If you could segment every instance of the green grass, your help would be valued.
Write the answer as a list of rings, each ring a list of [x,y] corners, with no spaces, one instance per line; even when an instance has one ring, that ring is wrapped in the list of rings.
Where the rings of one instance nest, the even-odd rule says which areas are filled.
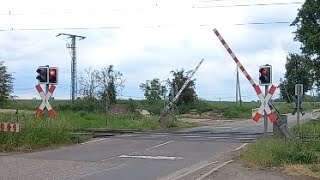
[[[241,153],[241,159],[247,164],[261,167],[265,167],[282,166],[286,164],[308,164],[317,163],[320,151],[320,145],[319,141],[310,141],[306,142],[294,140],[275,139],[269,138],[265,138],[253,144],[249,145],[245,152]]]
[[[41,104],[42,100],[38,99],[39,100],[11,100],[9,101],[1,107],[0,108],[7,109],[13,109],[30,110],[36,110],[39,106]],[[70,100],[50,100],[50,104],[54,107],[61,105],[69,104],[70,102]]]
[[[293,129],[295,133],[299,136],[303,138],[319,138],[320,140],[320,124],[319,120],[313,120],[305,124],[299,126],[295,126]]]
[[[162,129],[158,121],[158,117],[150,116],[152,117],[146,117],[132,114],[126,115],[107,115],[96,113],[89,113],[81,112],[77,113],[71,112],[59,112],[58,116],[54,119],[44,118],[35,118],[33,114],[27,113],[23,113],[19,114],[18,122],[21,123],[21,132],[17,133],[5,132],[0,132],[0,151],[32,150],[75,143],[75,139],[85,140],[89,137],[76,136],[71,132],[75,129],[82,128],[98,128],[117,129],[150,130]],[[5,122],[16,122],[17,118],[15,114],[11,113],[2,113],[0,116],[0,121]],[[194,127],[195,124],[180,122],[176,122],[173,128],[179,128]]]
[[[241,107],[234,102],[222,102],[202,101],[198,101],[194,103],[186,106],[178,108],[180,113],[186,113],[192,109],[196,109],[196,112],[200,114],[209,111],[211,111],[221,115],[226,118],[251,118],[251,113],[252,109],[257,108],[261,105],[257,102],[243,102]],[[92,112],[104,112],[105,107],[103,103],[99,102],[93,102],[77,101],[72,106],[69,100],[50,100],[50,102],[54,108],[58,111],[63,111],[68,110],[77,112],[81,111]],[[146,109],[154,115],[159,115],[164,106],[164,102],[160,100],[160,101],[149,102],[144,100],[119,100],[118,103],[126,106],[131,111],[138,108]],[[38,107],[42,100],[13,100],[10,101],[0,108],[14,109],[25,110],[30,110],[34,111]],[[291,113],[294,108],[292,104],[281,102],[274,102],[275,107],[282,113]],[[315,109],[320,109],[320,103],[307,102],[303,102],[302,106],[304,110]]]
[[[21,131],[20,133],[2,132],[0,134],[0,151],[26,150],[38,149],[40,148],[61,145],[68,144],[72,143],[72,135],[69,129],[70,125],[65,119],[61,119],[50,121],[43,119],[39,119],[31,118],[30,115],[21,115],[21,120],[18,122],[22,124]],[[9,119],[11,115],[7,114],[1,114],[0,117],[2,121],[11,122],[15,122]]]
[[[274,167],[283,166],[289,164],[310,164],[314,167],[318,167],[320,163],[320,139],[318,134],[320,133],[320,119],[318,119],[307,123],[294,128],[293,130],[296,135],[300,137],[308,137],[308,139],[298,139],[288,140],[281,138],[274,138],[270,137],[266,138],[262,138],[255,143],[251,144],[240,153],[240,159],[248,165],[262,167]]]

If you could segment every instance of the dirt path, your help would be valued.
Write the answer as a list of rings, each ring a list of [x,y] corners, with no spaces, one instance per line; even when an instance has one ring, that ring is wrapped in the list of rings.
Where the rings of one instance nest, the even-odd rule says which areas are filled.
[[[303,176],[305,177],[290,176],[285,174],[280,171],[282,170],[263,170],[245,167],[239,162],[235,161],[231,163],[230,163],[203,179],[204,180],[314,180],[314,178]]]

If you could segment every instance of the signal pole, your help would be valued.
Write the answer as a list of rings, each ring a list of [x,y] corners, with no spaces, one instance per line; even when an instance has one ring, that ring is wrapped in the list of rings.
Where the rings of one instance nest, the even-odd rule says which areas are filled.
[[[57,37],[61,35],[69,36],[70,39],[71,37],[71,46],[67,46],[67,48],[70,48],[72,52],[71,69],[71,96],[72,104],[75,101],[77,92],[77,64],[76,47],[76,38],[79,38],[79,40],[82,40],[86,38],[87,37],[75,35],[72,34],[60,33],[55,37]]]
[[[240,87],[239,74],[239,67],[237,64],[237,73],[236,77],[237,75],[236,82],[236,104],[238,104],[238,100],[240,104],[240,108],[242,106],[241,93]]]

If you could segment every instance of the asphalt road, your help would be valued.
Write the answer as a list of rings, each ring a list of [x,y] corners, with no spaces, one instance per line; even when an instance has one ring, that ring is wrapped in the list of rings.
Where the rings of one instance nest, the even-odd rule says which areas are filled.
[[[212,126],[201,127],[170,133],[143,133],[125,134],[107,138],[96,139],[87,143],[79,144],[54,150],[23,154],[19,154],[0,157],[0,179],[9,180],[42,180],[46,179],[65,180],[139,180],[166,179],[193,179],[205,171],[211,169],[228,160],[230,152],[236,150],[241,147],[246,143],[251,142],[262,135],[263,129],[263,121],[256,123],[250,119],[245,121],[227,122]],[[288,120],[291,127],[295,122],[295,118],[290,116]],[[311,117],[307,114],[301,118],[301,122],[304,122]],[[269,131],[272,132],[271,124],[269,124]]]

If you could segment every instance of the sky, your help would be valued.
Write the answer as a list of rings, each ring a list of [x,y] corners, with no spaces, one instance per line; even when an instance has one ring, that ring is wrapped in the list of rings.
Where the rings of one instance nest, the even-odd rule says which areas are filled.
[[[123,99],[130,98],[139,99],[143,98],[143,93],[139,88],[139,84],[155,78],[162,80],[172,77],[170,70],[193,70],[202,58],[204,61],[194,76],[196,80],[196,92],[199,97],[210,100],[234,101],[236,94],[236,65],[213,32],[214,27],[218,30],[253,79],[258,83],[258,70],[260,65],[269,64],[273,67],[273,83],[276,87],[285,73],[285,63],[288,53],[299,53],[300,43],[293,41],[295,28],[290,26],[303,2],[304,1],[268,0],[146,0],[93,0],[89,1],[71,0],[67,1],[57,0],[53,1],[35,0],[2,0],[0,11],[0,60],[4,60],[9,72],[13,74],[14,79],[14,94],[21,99],[40,98],[35,88],[37,82],[35,72],[38,66],[47,65],[59,68],[59,83],[54,93],[56,99],[70,99],[71,57],[66,45],[71,40],[64,36],[55,37],[60,33],[74,34],[87,37],[83,40],[77,40],[77,62],[78,76],[88,68],[98,69],[112,64],[116,70],[122,72],[125,79],[125,86],[120,95]],[[244,75],[240,71],[240,84],[242,100],[247,101],[258,100],[254,90]],[[290,22],[258,25],[249,23],[266,22]],[[253,4],[292,3],[299,2],[295,4],[251,5]],[[280,90],[278,88],[274,97],[279,95]]]

